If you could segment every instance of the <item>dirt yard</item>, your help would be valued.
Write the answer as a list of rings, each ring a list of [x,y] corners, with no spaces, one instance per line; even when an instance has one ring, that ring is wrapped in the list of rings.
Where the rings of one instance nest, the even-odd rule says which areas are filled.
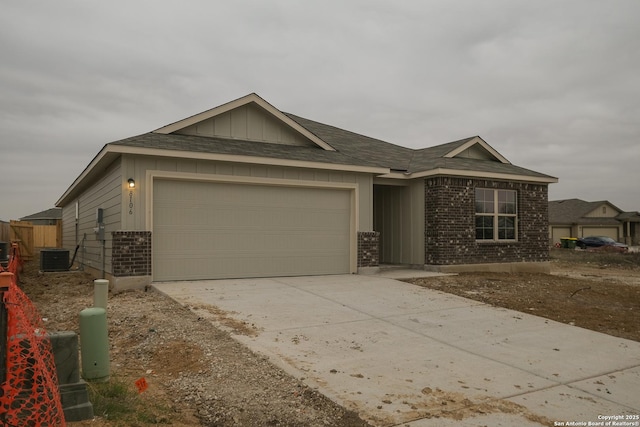
[[[410,280],[411,283],[494,305],[511,309],[623,338],[640,341],[640,253],[628,254],[602,254],[583,251],[571,251],[559,249],[552,251],[552,274],[520,274],[472,273],[433,278]]]
[[[273,365],[264,357],[253,353],[233,339],[233,335],[215,327],[207,320],[153,291],[138,290],[109,295],[108,314],[112,383],[126,390],[115,391],[102,385],[89,385],[96,400],[108,399],[110,394],[131,404],[120,407],[94,403],[96,419],[69,424],[73,426],[146,426],[160,424],[180,426],[226,426],[243,425],[302,426],[367,426],[356,414],[346,410]],[[640,341],[640,266],[638,254],[621,254],[594,255],[580,251],[554,250],[551,274],[471,274],[414,280],[415,284],[625,338]],[[79,330],[78,315],[81,310],[92,305],[93,281],[82,272],[56,273],[39,273],[36,261],[25,265],[20,285],[39,308],[49,331]],[[217,320],[238,334],[255,334],[254,326],[235,321],[229,313],[215,312]],[[142,376],[150,387],[139,395],[133,385]]]

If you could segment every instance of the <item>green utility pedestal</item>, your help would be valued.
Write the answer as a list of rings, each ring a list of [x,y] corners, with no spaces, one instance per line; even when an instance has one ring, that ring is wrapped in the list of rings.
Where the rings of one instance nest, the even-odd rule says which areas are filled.
[[[79,320],[80,326],[81,360],[83,379],[90,381],[108,381],[110,375],[108,334],[106,312],[105,308],[97,307],[91,307],[81,311]]]

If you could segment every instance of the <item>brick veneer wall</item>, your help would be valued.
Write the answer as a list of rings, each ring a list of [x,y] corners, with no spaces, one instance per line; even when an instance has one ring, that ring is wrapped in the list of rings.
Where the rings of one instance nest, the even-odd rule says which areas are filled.
[[[117,277],[128,276],[151,276],[151,258],[152,253],[151,240],[151,231],[118,231],[112,233],[112,275]]]
[[[544,184],[536,184],[450,177],[435,177],[425,179],[425,265],[445,265],[513,262],[541,262],[549,260],[548,226],[548,186]],[[506,189],[517,191],[517,208],[518,212],[517,233],[517,242],[476,242],[475,237],[475,188]]]
[[[377,267],[379,264],[379,256],[380,234],[379,232],[372,231],[368,232],[358,232],[358,256],[357,263],[358,267]]]

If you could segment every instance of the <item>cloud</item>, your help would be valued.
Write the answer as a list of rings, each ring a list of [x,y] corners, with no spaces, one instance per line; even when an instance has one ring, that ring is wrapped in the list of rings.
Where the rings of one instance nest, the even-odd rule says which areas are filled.
[[[101,2],[66,0],[55,2],[4,2],[0,23],[0,139],[5,154],[16,164],[0,192],[15,202],[0,211],[0,218],[30,214],[37,185],[21,192],[19,175],[38,177],[42,185],[41,210],[49,208],[105,143],[149,131],[254,91],[282,110],[415,149],[479,134],[513,163],[559,177],[561,182],[550,187],[552,198],[578,197],[610,200],[626,210],[640,210],[638,159],[640,76],[640,27],[635,22],[640,13],[640,1],[622,0],[610,3],[593,0],[536,1],[490,0],[388,2],[377,0],[295,2],[291,0],[219,2],[196,0],[187,3],[155,0]]]

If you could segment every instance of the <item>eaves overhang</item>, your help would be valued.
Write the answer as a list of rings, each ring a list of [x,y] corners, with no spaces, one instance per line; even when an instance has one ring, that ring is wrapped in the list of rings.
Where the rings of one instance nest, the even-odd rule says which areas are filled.
[[[235,154],[207,153],[188,151],[135,147],[113,144],[107,144],[96,156],[65,192],[56,203],[58,207],[62,206],[86,188],[95,178],[99,177],[110,164],[123,154],[158,157],[166,157],[187,159],[217,161],[275,166],[291,167],[361,173],[365,173],[377,175],[390,173],[390,168],[334,163],[319,162],[271,157],[252,156]]]
[[[406,172],[391,172],[387,174],[378,176],[378,178],[385,178],[405,180],[435,176],[453,176],[473,178],[481,178],[512,181],[519,181],[537,183],[544,183],[549,184],[558,182],[558,178],[549,176],[541,176],[513,174],[498,172],[492,172],[468,170],[463,170],[444,168],[437,168],[429,170],[412,173]]]
[[[65,205],[70,198],[74,197],[78,192],[84,188],[83,184],[93,180],[91,179],[98,176],[120,155],[118,153],[114,153],[109,149],[110,145],[106,144],[92,160],[89,164],[73,182],[58,200],[55,204],[56,207],[61,207]]]

